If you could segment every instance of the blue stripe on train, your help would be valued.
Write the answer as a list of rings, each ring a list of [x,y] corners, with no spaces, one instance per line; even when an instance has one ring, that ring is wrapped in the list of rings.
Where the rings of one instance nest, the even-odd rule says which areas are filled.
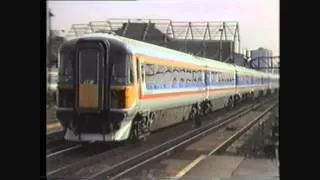
[[[207,86],[202,82],[196,83],[190,82],[192,83],[146,83],[146,88],[150,90],[165,89],[186,89],[199,88],[203,88]],[[219,83],[213,82],[209,84],[208,83],[208,87],[220,87],[229,86],[233,86],[236,84],[233,82],[221,82]],[[250,86],[263,85],[261,84],[254,84],[242,83],[238,83],[237,87],[238,86]]]

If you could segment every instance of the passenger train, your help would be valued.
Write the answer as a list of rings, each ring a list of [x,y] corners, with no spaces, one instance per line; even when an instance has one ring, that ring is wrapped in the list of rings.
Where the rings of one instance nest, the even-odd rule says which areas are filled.
[[[62,44],[59,50],[59,75],[57,97],[57,118],[65,129],[65,140],[86,142],[93,141],[110,141],[137,140],[147,137],[152,131],[184,121],[195,120],[197,116],[226,107],[232,106],[247,98],[252,98],[275,92],[279,89],[279,75],[266,73],[188,54],[170,49],[114,35],[97,33],[71,39]]]

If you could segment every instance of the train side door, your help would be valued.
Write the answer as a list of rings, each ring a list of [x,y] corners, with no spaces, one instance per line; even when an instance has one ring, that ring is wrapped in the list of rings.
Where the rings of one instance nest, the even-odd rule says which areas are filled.
[[[143,96],[144,89],[146,85],[145,80],[145,74],[144,63],[143,58],[139,57],[136,58],[137,75],[138,90],[140,98],[142,96]]]
[[[210,73],[208,67],[206,67],[205,72],[205,90],[206,92],[205,99],[209,99],[209,92],[210,94],[209,89],[210,75]]]
[[[239,86],[239,75],[237,69],[235,72],[235,94],[239,93],[238,92]]]

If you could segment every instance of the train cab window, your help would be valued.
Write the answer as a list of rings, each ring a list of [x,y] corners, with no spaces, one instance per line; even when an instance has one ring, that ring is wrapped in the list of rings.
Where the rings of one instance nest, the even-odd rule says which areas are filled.
[[[58,70],[60,75],[72,75],[72,66],[73,54],[70,52],[62,51],[61,53],[60,51],[59,59],[59,63]]]
[[[133,72],[132,61],[130,61],[130,58],[131,56],[120,53],[111,56],[112,61],[111,76],[111,83],[115,85],[126,85],[131,84],[134,82],[133,79]]]
[[[98,51],[92,50],[85,50],[87,51],[81,50],[79,53],[79,82],[82,83],[86,80],[90,80],[96,83],[99,81],[99,66],[100,54]]]
[[[118,61],[120,62],[113,63],[112,70],[112,82],[115,83],[125,84],[126,80],[125,62],[123,61]]]

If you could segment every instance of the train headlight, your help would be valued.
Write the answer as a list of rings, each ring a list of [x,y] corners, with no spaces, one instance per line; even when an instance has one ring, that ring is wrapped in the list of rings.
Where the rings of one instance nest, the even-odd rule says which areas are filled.
[[[132,108],[130,107],[134,106],[135,102],[136,102],[137,92],[135,87],[133,86],[129,86],[125,88],[125,102],[124,104],[125,108]]]
[[[124,87],[117,89],[112,89],[111,92],[111,107],[114,108],[125,108],[125,109],[133,107],[136,102],[137,92],[136,88],[133,86],[126,86],[128,87]]]

